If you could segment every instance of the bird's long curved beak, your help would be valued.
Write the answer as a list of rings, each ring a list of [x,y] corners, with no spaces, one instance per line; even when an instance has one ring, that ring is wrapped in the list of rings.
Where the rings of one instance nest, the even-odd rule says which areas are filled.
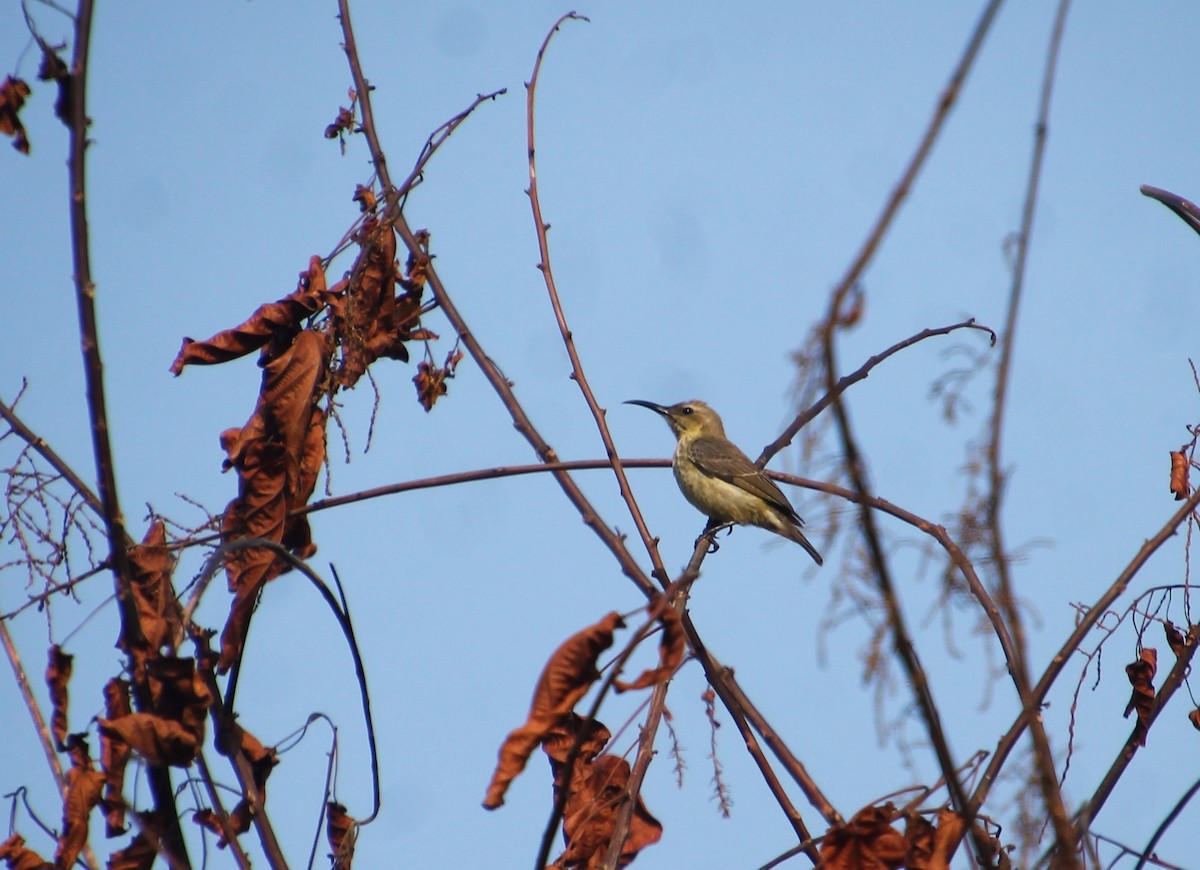
[[[627,404],[635,405],[647,408],[665,417],[668,417],[668,409],[664,406],[659,405],[655,403],[643,400],[629,400],[622,403]]]

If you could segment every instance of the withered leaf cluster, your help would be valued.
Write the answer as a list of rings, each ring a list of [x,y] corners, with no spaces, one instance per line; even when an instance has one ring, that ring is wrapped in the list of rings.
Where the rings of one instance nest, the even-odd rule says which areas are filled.
[[[565,794],[563,827],[568,848],[553,866],[564,868],[588,868],[600,865],[614,835],[617,812],[630,798],[626,788],[631,766],[622,758],[602,753],[611,735],[600,722],[580,716],[573,709],[600,676],[596,663],[601,653],[613,645],[615,629],[625,627],[621,615],[612,611],[599,621],[570,637],[552,654],[537,683],[527,722],[509,734],[500,749],[498,762],[482,805],[487,809],[500,808],[509,785],[524,769],[533,750],[540,744],[550,760],[557,802]],[[668,681],[682,662],[686,647],[679,614],[662,595],[648,605],[649,617],[660,624],[659,666],[647,670],[630,683],[613,682],[619,691],[646,688]],[[659,840],[663,826],[648,812],[638,796],[634,807],[630,830],[622,846],[621,865],[629,863],[641,849]]]
[[[332,870],[351,870],[354,853],[357,828],[356,823],[348,814],[345,806],[336,802],[328,802],[326,807],[327,815],[326,836],[332,850],[330,857]]]
[[[1189,461],[1186,453],[1182,451],[1171,451],[1170,492],[1174,495],[1175,501],[1186,500],[1190,494],[1189,467]]]
[[[276,544],[304,560],[316,552],[306,517],[295,512],[310,500],[325,456],[327,415],[319,401],[339,388],[352,388],[375,360],[382,357],[408,361],[407,343],[421,336],[419,320],[428,264],[428,233],[421,233],[422,254],[410,257],[404,275],[396,267],[397,239],[391,224],[369,216],[354,237],[360,249],[349,275],[330,288],[320,257],[312,257],[293,294],[258,308],[249,319],[204,341],[186,339],[170,370],[178,376],[186,365],[226,363],[258,349],[263,372],[256,408],[245,425],[221,433],[225,469],[236,469],[239,480],[238,495],[229,503],[222,517],[222,540],[227,546],[248,539],[262,539]],[[222,637],[218,671],[225,672],[239,659],[254,606],[264,585],[287,570],[291,563],[277,551],[248,545],[228,551],[225,564],[233,602]]]
[[[0,844],[0,860],[6,861],[7,870],[48,870],[55,865],[43,860],[41,856],[26,847],[24,838],[15,832]]]
[[[865,807],[843,826],[832,828],[823,839],[820,849],[822,867],[836,870],[949,870],[951,860],[962,838],[965,827],[960,816],[951,810],[941,810],[936,825],[917,813],[899,814],[892,804]],[[902,814],[906,819],[905,831],[900,831],[891,825]]]

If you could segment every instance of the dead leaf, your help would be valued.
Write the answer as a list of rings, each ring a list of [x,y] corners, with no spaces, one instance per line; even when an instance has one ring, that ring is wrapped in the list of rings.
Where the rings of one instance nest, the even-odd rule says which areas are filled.
[[[1190,493],[1189,472],[1189,464],[1187,455],[1182,451],[1171,451],[1170,493],[1173,493],[1176,501],[1185,500]]]
[[[326,828],[327,838],[333,851],[332,858],[332,870],[351,870],[351,863],[353,858],[357,833],[357,822],[346,814],[346,806],[330,801],[327,805],[327,824]]]
[[[115,852],[109,858],[107,870],[151,870],[158,855],[157,851],[142,833],[138,833],[126,848]]]
[[[58,93],[54,107],[55,115],[69,128],[73,127],[74,121],[71,115],[73,80],[67,63],[47,43],[41,42],[42,56],[37,78],[42,81],[55,81],[58,87]]]
[[[1189,638],[1184,635],[1176,626],[1169,622],[1164,624],[1164,629],[1167,641],[1169,646],[1176,658],[1182,657],[1187,651],[1189,644]]]
[[[846,825],[830,829],[820,847],[823,870],[897,870],[904,865],[907,848],[905,838],[889,824],[896,810],[890,803],[880,807],[869,806],[859,811]]]
[[[66,772],[67,792],[64,802],[62,831],[55,854],[56,867],[65,868],[73,864],[87,842],[90,812],[100,802],[105,779],[104,773],[93,768],[86,741],[78,734],[73,734],[67,748],[73,766]]]
[[[26,81],[7,76],[0,84],[0,133],[13,137],[13,147],[27,156],[31,151],[25,128],[18,115],[19,111],[25,103],[25,98],[32,93]]]
[[[73,669],[73,656],[63,652],[60,646],[52,645],[49,651],[49,660],[45,676],[52,706],[51,723],[51,730],[58,751],[65,751],[68,731],[68,714],[69,698],[68,685]]]
[[[54,865],[45,861],[36,853],[26,847],[24,839],[19,834],[13,833],[0,846],[0,860],[6,861],[8,870],[51,870]]]
[[[1200,730],[1200,707],[1197,707],[1190,712],[1188,716],[1189,720],[1197,730]]]
[[[297,289],[291,294],[275,302],[260,306],[248,319],[238,326],[221,332],[202,342],[186,338],[177,356],[169,369],[177,377],[188,364],[212,365],[238,358],[272,343],[264,352],[271,357],[280,349],[288,347],[296,334],[300,332],[304,321],[316,315],[342,292],[346,282],[340,283],[331,290],[327,288],[326,277],[321,258],[314,255],[310,259],[307,271],[301,273]]]
[[[1157,654],[1155,648],[1143,648],[1139,653],[1139,658],[1132,663],[1126,666],[1127,675],[1133,687],[1133,692],[1124,713],[1125,719],[1136,709],[1138,721],[1131,738],[1137,745],[1145,746],[1147,733],[1155,705],[1155,691],[1153,683],[1157,665]]]
[[[281,543],[303,560],[316,552],[306,518],[289,516],[293,509],[303,506],[311,496],[324,455],[324,414],[315,406],[322,394],[328,350],[328,336],[308,329],[297,336],[291,346],[266,363],[257,407],[245,426],[223,432],[221,440],[227,453],[226,466],[238,469],[239,493],[226,509],[222,519],[222,539],[227,542],[255,537]],[[288,563],[272,551],[260,548],[246,548],[227,554],[225,562],[229,588],[235,595],[222,637],[218,670],[227,671],[240,654],[248,624],[262,586],[289,568]]]
[[[152,765],[189,766],[204,743],[207,712],[212,700],[208,684],[197,670],[194,659],[181,657],[162,657],[148,662],[146,671],[151,701],[151,710],[128,713],[118,718],[97,720],[101,734],[120,739]]]
[[[178,628],[182,613],[171,582],[174,562],[167,547],[165,525],[161,519],[156,519],[151,525],[142,543],[129,549],[128,556],[132,572],[132,587],[144,644],[132,645],[123,630],[117,646],[132,655],[136,663],[135,678],[139,678],[146,658],[159,656],[162,647],[170,642]]]
[[[446,380],[454,377],[457,364],[461,361],[464,355],[460,350],[455,349],[448,354],[443,367],[438,368],[428,361],[423,361],[418,364],[418,370],[413,379],[417,389],[419,403],[429,412],[439,397],[447,393]]]
[[[596,665],[597,656],[613,644],[613,632],[624,624],[619,613],[611,612],[600,621],[572,636],[557,649],[546,664],[535,690],[529,717],[524,725],[510,733],[500,749],[498,762],[483,802],[484,808],[493,809],[503,805],[505,792],[513,779],[522,772],[532,751],[573,709],[599,675]]]
[[[191,764],[200,748],[194,735],[182,726],[179,722],[146,712],[133,712],[117,720],[97,719],[101,735],[125,743],[151,766],[172,766],[185,767]]]
[[[362,212],[375,212],[377,205],[377,201],[375,193],[372,189],[359,184],[356,187],[352,200],[358,202]]]
[[[618,756],[602,755],[583,766],[584,777],[573,777],[572,789],[564,809],[563,831],[568,847],[555,863],[556,867],[598,867],[606,854],[615,832],[616,817],[621,806],[628,798],[627,790],[630,768],[628,762]],[[641,850],[661,839],[662,825],[646,809],[639,797],[635,805],[628,834],[622,848],[618,866],[625,866],[633,861]]]
[[[683,628],[680,613],[672,607],[665,595],[656,595],[647,607],[648,615],[660,622],[662,628],[659,645],[659,667],[645,671],[635,680],[629,684],[615,679],[613,685],[616,691],[621,692],[653,686],[668,681],[682,663],[686,647],[686,638]]]
[[[934,847],[929,870],[949,870],[951,862],[963,838],[966,828],[963,818],[955,811],[944,808],[939,811],[936,832],[934,838]]]
[[[131,751],[129,744],[113,733],[105,733],[101,728],[100,737],[100,758],[101,768],[105,773],[104,803],[106,818],[106,835],[110,838],[117,836],[125,831],[125,802],[123,796],[124,773]],[[105,707],[105,717],[111,721],[130,715],[131,711],[129,684],[122,680],[113,677],[104,687]]]

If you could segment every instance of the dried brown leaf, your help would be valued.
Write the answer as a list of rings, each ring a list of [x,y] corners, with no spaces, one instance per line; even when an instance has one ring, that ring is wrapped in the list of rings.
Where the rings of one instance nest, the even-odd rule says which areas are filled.
[[[613,632],[624,624],[619,613],[611,612],[597,623],[573,635],[554,652],[544,669],[535,690],[529,717],[524,725],[510,733],[500,749],[498,762],[483,802],[484,808],[495,809],[502,805],[507,787],[523,770],[531,753],[556,725],[562,722],[599,676],[596,664],[598,655],[613,644]]]
[[[23,80],[7,76],[0,84],[0,133],[13,137],[13,147],[27,156],[31,151],[25,128],[17,113],[25,103],[25,99],[31,92],[29,85]]]
[[[356,838],[357,822],[346,814],[346,807],[337,802],[328,802],[327,807],[327,819],[326,834],[332,850],[332,870],[351,870]]]
[[[1189,720],[1197,730],[1200,730],[1200,706],[1192,710],[1188,715]]]
[[[374,212],[377,207],[377,197],[372,189],[359,184],[356,187],[352,200],[359,203],[360,209],[363,213],[370,212]]]
[[[306,503],[313,491],[324,454],[324,414],[317,407],[326,370],[328,339],[324,333],[305,329],[288,348],[266,363],[257,408],[244,427],[223,432],[222,443],[227,452],[226,466],[238,469],[240,495],[228,505],[222,520],[222,538],[227,542],[256,537],[280,543],[304,559],[316,551],[306,519],[290,517],[290,512]],[[287,570],[288,564],[272,551],[250,547],[226,555],[228,585],[235,596],[222,637],[219,671],[227,671],[240,654],[248,623],[262,585]]]
[[[0,859],[6,862],[8,870],[51,870],[54,865],[45,861],[36,853],[26,847],[24,838],[13,832],[0,846]]]
[[[59,645],[50,646],[45,680],[48,687],[52,706],[51,723],[51,731],[59,751],[65,751],[68,731],[68,718],[69,697],[68,686],[73,668],[73,656],[63,652]]]
[[[134,712],[115,720],[97,719],[101,735],[111,739],[120,740],[153,766],[174,766],[185,767],[191,764],[200,748],[194,735],[186,729],[177,721],[146,712]]]
[[[439,397],[447,393],[446,380],[454,377],[457,364],[461,361],[464,355],[460,350],[455,349],[448,354],[442,368],[435,367],[432,363],[425,361],[419,362],[417,374],[412,378],[417,389],[418,401],[424,408],[426,412],[430,412]]]
[[[185,338],[180,350],[169,371],[178,376],[187,364],[212,365],[238,358],[271,343],[264,352],[270,357],[276,348],[286,348],[301,328],[303,321],[317,314],[341,292],[343,285],[339,284],[329,291],[321,258],[315,255],[310,258],[308,270],[300,275],[299,285],[293,293],[275,302],[260,306],[248,319],[238,326],[221,332],[203,342]]]
[[[109,859],[107,870],[151,870],[158,855],[157,851],[147,838],[140,832],[135,836],[127,847],[112,854]]]
[[[561,867],[598,867],[607,852],[615,830],[616,817],[620,807],[627,799],[627,788],[630,771],[629,763],[619,756],[601,755],[591,763],[583,764],[583,776],[573,778],[572,790],[564,809],[563,831],[568,846],[555,865]],[[635,805],[628,835],[622,847],[618,866],[625,866],[633,861],[641,850],[661,839],[662,825],[648,811],[639,797]]]
[[[1187,456],[1183,451],[1171,451],[1170,493],[1174,493],[1175,501],[1184,500],[1190,495],[1189,470],[1189,464]]]
[[[129,549],[128,555],[132,571],[132,589],[137,608],[138,618],[145,644],[132,645],[123,630],[117,646],[133,655],[140,671],[146,657],[156,657],[178,629],[182,615],[182,610],[175,596],[171,581],[174,563],[167,546],[165,525],[162,520],[154,520],[142,543]]]
[[[1167,641],[1169,646],[1176,658],[1182,657],[1187,651],[1189,640],[1176,626],[1169,622],[1164,624],[1164,629]]]
[[[131,751],[129,744],[113,733],[105,733],[101,728],[100,737],[100,758],[101,768],[105,773],[104,803],[106,818],[106,835],[111,838],[125,832],[125,802],[123,796],[124,773]],[[113,677],[104,687],[105,707],[105,719],[112,721],[131,715],[129,684],[122,680]]]
[[[907,849],[905,837],[889,825],[894,813],[894,807],[889,803],[881,807],[869,806],[861,810],[844,826],[831,828],[821,845],[820,852],[824,870],[897,870],[904,865]]]
[[[100,801],[105,781],[104,773],[93,768],[86,743],[79,734],[71,735],[67,749],[73,765],[66,773],[67,793],[64,802],[62,831],[56,851],[55,866],[66,868],[73,864],[87,842],[89,825],[88,818],[91,811]]]
[[[963,838],[966,828],[963,817],[952,810],[943,808],[939,811],[936,832],[934,838],[934,847],[930,862],[930,870],[949,870],[951,862]]]
[[[609,729],[598,720],[585,718],[572,711],[549,729],[542,741],[542,749],[551,761],[552,768],[557,771],[566,761],[572,747],[578,739],[580,746],[576,759],[589,763],[604,749],[611,737]]]
[[[1157,665],[1157,653],[1155,648],[1142,648],[1136,661],[1126,666],[1127,675],[1133,688],[1130,700],[1124,712],[1126,718],[1136,710],[1138,720],[1131,738],[1137,745],[1145,746],[1148,729],[1155,705],[1155,691],[1153,683]]]
[[[683,628],[680,613],[670,605],[669,600],[663,595],[657,595],[647,607],[648,615],[660,622],[662,628],[659,645],[659,667],[645,671],[635,680],[629,684],[615,679],[612,686],[619,692],[649,687],[665,682],[671,678],[682,662],[686,649],[686,638]]]

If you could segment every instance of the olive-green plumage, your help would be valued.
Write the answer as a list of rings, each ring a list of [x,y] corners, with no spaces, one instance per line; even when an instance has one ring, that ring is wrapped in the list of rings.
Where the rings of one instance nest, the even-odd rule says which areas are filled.
[[[820,566],[823,561],[821,556],[800,530],[803,522],[779,487],[736,446],[726,438],[721,418],[708,405],[699,401],[689,401],[667,407],[641,400],[626,402],[648,408],[664,417],[678,440],[673,458],[673,470],[680,489],[690,503],[717,524],[755,525],[787,538],[803,547]]]

